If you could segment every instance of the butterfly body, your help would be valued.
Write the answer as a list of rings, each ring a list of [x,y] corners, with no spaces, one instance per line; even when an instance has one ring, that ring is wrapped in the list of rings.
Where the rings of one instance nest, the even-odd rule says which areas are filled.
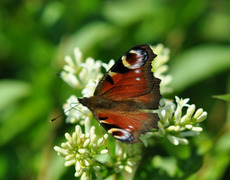
[[[141,103],[136,102],[131,100],[118,101],[112,100],[108,98],[99,96],[93,96],[89,98],[80,98],[78,99],[81,104],[88,107],[91,111],[97,111],[101,109],[101,110],[106,109],[110,109],[118,112],[122,111],[126,112],[130,112],[135,111],[139,109],[146,109],[147,107]]]
[[[150,110],[158,109],[159,101],[161,97],[159,89],[160,80],[154,77],[151,70],[152,66],[151,65],[152,61],[156,56],[149,45],[140,45],[134,47],[125,53],[104,76],[98,84],[94,93],[94,96],[87,98],[86,97],[78,99],[80,103],[89,108],[92,112],[94,116],[105,129],[116,139],[129,143],[135,143],[139,141],[139,136],[149,131],[153,128],[157,128],[157,123],[159,119],[158,115]]]

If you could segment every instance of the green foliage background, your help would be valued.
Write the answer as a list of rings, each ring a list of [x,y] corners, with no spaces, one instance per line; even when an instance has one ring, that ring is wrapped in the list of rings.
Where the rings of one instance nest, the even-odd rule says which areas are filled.
[[[153,149],[146,149],[141,167],[137,170],[136,179],[171,179],[186,178],[191,180],[200,179],[227,179],[230,174],[230,118],[229,95],[222,97],[225,101],[214,98],[213,95],[230,94],[230,0],[190,0],[186,1],[182,0],[78,0],[49,1],[33,0],[1,0],[0,5],[0,140],[0,179],[73,179],[74,168],[64,168],[62,159],[54,152],[53,147],[63,141],[64,132],[73,130],[73,125],[66,125],[63,118],[53,123],[48,122],[62,112],[61,106],[72,93],[79,95],[54,74],[61,71],[65,55],[72,55],[73,48],[77,46],[82,50],[85,57],[90,56],[107,62],[112,58],[117,59],[127,50],[133,46],[139,44],[148,43],[153,45],[162,43],[171,50],[170,73],[173,77],[172,86],[175,91],[167,96],[173,98],[175,94],[184,98],[189,97],[190,101],[208,112],[208,118],[203,124],[204,129],[199,140],[193,139],[190,145],[181,145],[176,147],[167,142],[162,142]],[[155,155],[154,160],[149,159]]]

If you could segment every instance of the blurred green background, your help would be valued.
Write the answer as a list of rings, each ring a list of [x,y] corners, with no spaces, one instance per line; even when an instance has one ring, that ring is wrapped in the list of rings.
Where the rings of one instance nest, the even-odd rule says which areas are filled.
[[[162,43],[171,50],[171,59],[169,63],[169,72],[173,77],[172,85],[174,92],[166,96],[172,98],[177,95],[183,98],[190,97],[190,103],[195,103],[197,108],[201,107],[208,112],[208,118],[201,126],[205,129],[200,136],[200,140],[190,145],[190,152],[186,154],[186,146],[181,145],[177,147],[167,144],[155,149],[156,154],[162,152],[160,148],[165,148],[163,155],[166,164],[172,161],[166,157],[178,158],[178,162],[184,162],[182,167],[179,163],[177,168],[186,173],[188,179],[228,179],[230,175],[230,108],[227,102],[213,98],[213,95],[226,94],[230,92],[230,1],[226,0],[138,0],[67,0],[59,1],[51,0],[47,1],[37,0],[0,0],[0,7],[0,134],[0,179],[73,179],[74,167],[65,168],[62,160],[53,149],[53,145],[59,145],[63,138],[64,132],[72,130],[74,126],[65,124],[64,117],[52,124],[48,121],[62,112],[61,106],[69,96],[75,92],[56,76],[54,72],[60,72],[64,63],[64,55],[73,55],[73,48],[77,46],[83,51],[84,57],[90,56],[107,62],[111,59],[117,59],[130,48],[138,44],[148,43],[154,45]],[[175,167],[161,168],[145,163],[137,172],[136,179],[176,179]]]

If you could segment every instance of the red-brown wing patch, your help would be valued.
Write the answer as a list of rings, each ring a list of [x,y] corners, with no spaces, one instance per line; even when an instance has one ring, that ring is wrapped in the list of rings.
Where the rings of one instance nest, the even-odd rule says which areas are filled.
[[[152,89],[154,84],[153,75],[151,71],[151,62],[156,56],[153,52],[149,45],[140,45],[131,49],[122,56],[115,64],[105,75],[99,83],[94,93],[95,97],[97,95],[105,96],[114,99],[124,99],[130,97],[140,96],[150,92]]]
[[[115,73],[109,72],[108,75],[107,75],[105,80],[100,89],[101,91],[100,90],[100,95],[103,95],[104,94],[111,89],[123,78],[123,74],[119,73]]]
[[[126,100],[131,100],[137,102],[137,103],[141,103],[145,109],[158,109],[160,98],[161,100],[161,95],[159,89],[160,89],[159,84],[160,84],[160,80],[156,78],[154,78],[154,85],[151,91],[148,93],[141,96],[131,97],[133,98],[129,98]]]
[[[105,97],[108,97],[115,100],[120,100],[132,97],[140,96],[146,94],[150,92],[153,87],[155,83],[153,80],[153,76],[151,72],[151,74],[147,74],[143,67],[128,72],[125,74],[123,74],[123,77],[110,89],[105,93],[104,94]],[[116,79],[112,77],[114,76],[111,77],[114,79]]]
[[[119,140],[123,141],[127,143],[135,143],[139,141],[139,135],[144,134],[149,131],[153,128],[157,128],[157,123],[159,119],[157,114],[145,112],[115,112],[111,110],[100,110],[102,111],[94,112],[94,115],[102,126],[115,138]]]

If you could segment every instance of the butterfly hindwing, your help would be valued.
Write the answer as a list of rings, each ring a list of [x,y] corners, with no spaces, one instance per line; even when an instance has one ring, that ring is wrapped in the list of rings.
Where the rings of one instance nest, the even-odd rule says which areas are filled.
[[[153,128],[157,128],[157,123],[159,119],[157,114],[153,113],[143,112],[130,112],[126,113],[122,112],[118,113],[113,111],[114,110],[103,110],[95,112],[94,111],[94,116],[105,129],[115,138],[119,140],[123,141],[127,143],[135,143],[139,141],[139,135],[144,134],[149,131]]]

